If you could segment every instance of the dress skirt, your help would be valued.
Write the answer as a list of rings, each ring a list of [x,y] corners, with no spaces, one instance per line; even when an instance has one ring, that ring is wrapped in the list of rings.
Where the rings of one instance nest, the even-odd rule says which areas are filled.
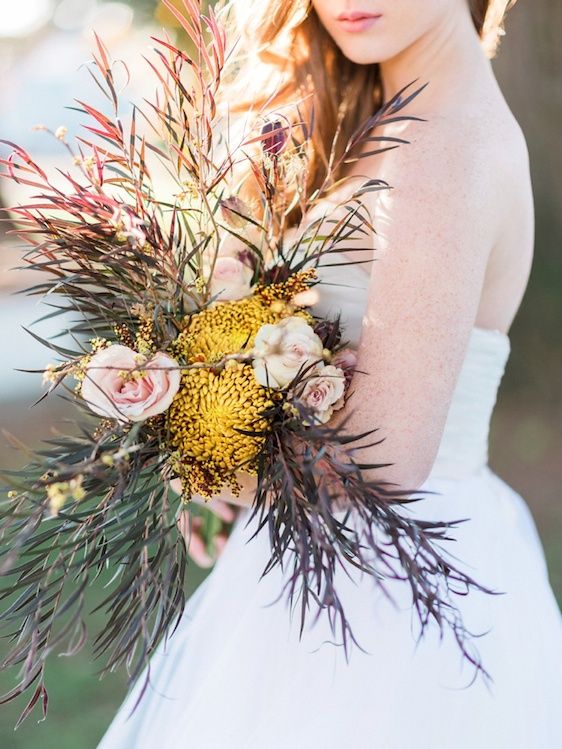
[[[131,690],[98,749],[340,749],[348,746],[354,749],[562,749],[562,619],[549,582],[543,550],[530,511],[521,496],[486,466],[463,479],[431,479],[421,488],[435,493],[414,504],[414,514],[429,520],[470,520],[457,526],[445,547],[478,582],[496,590],[497,596],[476,591],[456,600],[467,627],[479,636],[473,642],[492,682],[474,676],[473,667],[463,658],[450,633],[441,637],[437,626],[432,624],[421,641],[417,639],[418,625],[405,584],[393,582],[391,603],[365,574],[339,575],[338,584],[349,620],[362,650],[352,645],[348,660],[324,618],[306,628],[299,641],[299,605],[292,613],[280,593],[283,574],[277,569],[259,579],[269,556],[267,530],[248,543],[254,529],[246,510],[238,517],[231,536],[213,571],[192,595],[177,630],[156,652],[150,665],[150,683],[136,710],[130,715],[145,677]]]

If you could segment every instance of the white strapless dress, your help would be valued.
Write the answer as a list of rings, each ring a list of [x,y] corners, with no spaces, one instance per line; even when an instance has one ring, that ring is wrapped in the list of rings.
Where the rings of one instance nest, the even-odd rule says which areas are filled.
[[[425,519],[454,520],[470,518],[454,531],[455,542],[445,545],[479,582],[504,594],[492,596],[475,592],[458,602],[468,628],[483,634],[476,642],[482,661],[494,681],[488,687],[480,677],[469,687],[473,672],[450,637],[430,629],[416,647],[415,625],[407,590],[397,582],[394,588],[395,607],[381,595],[368,575],[340,576],[338,584],[355,635],[366,652],[353,647],[347,662],[342,649],[334,646],[327,622],[321,619],[298,639],[299,621],[278,598],[281,587],[281,573],[278,569],[259,579],[269,555],[267,532],[247,543],[254,529],[246,509],[238,518],[226,548],[211,573],[191,597],[177,630],[152,658],[150,683],[136,711],[129,717],[145,676],[131,691],[100,744],[98,749],[340,749],[349,745],[355,749],[562,749],[562,618],[550,586],[543,551],[531,514],[523,499],[487,466],[489,423],[510,349],[510,339],[501,332],[474,327],[450,408],[438,456],[424,489],[435,492],[414,505],[414,514]],[[348,338],[357,339],[366,302],[367,274],[358,266],[323,270],[323,311],[342,312]]]

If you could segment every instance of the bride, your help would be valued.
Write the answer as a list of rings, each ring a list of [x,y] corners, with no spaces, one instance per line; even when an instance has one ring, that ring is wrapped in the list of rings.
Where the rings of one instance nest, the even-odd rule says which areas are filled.
[[[298,637],[299,626],[279,599],[280,571],[259,578],[269,554],[267,533],[247,542],[255,529],[249,521],[252,485],[237,498],[225,494],[208,505],[234,525],[212,572],[191,597],[178,628],[152,659],[149,684],[142,695],[144,676],[132,690],[98,747],[103,749],[336,749],[348,743],[357,749],[552,749],[562,747],[562,621],[550,585],[537,531],[524,500],[488,467],[488,430],[497,392],[510,352],[509,330],[526,288],[533,255],[533,206],[525,141],[496,83],[489,60],[500,36],[505,0],[314,0],[232,0],[248,50],[248,62],[238,75],[241,92],[257,92],[248,107],[268,98],[267,84],[284,81],[268,109],[297,97],[299,85],[308,80],[315,86],[314,179],[320,185],[326,168],[326,154],[343,110],[341,142],[382,103],[414,79],[430,84],[408,105],[408,114],[420,119],[391,124],[385,134],[405,138],[410,144],[352,164],[345,173],[354,179],[382,178],[393,186],[370,205],[377,230],[372,264],[322,269],[320,311],[341,311],[347,335],[358,347],[357,369],[377,376],[355,375],[349,430],[357,433],[379,425],[386,440],[377,447],[376,462],[392,462],[383,478],[427,494],[411,512],[426,520],[466,520],[451,535],[450,549],[476,580],[502,594],[473,593],[458,603],[467,628],[481,635],[475,644],[492,681],[474,680],[451,637],[429,629],[418,643],[406,588],[396,581],[390,602],[366,575],[341,576],[338,582],[350,622],[361,645],[346,660],[322,618]],[[196,526],[189,530],[191,555],[203,566],[210,564]],[[363,259],[364,243],[348,253]]]

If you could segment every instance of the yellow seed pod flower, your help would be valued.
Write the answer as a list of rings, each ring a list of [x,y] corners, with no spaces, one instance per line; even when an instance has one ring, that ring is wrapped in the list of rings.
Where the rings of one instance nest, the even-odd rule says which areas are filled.
[[[263,414],[273,403],[268,389],[263,387],[257,382],[251,365],[236,363],[217,372],[206,368],[187,370],[183,376],[181,388],[171,406],[168,415],[168,425],[172,447],[176,449],[183,479],[193,491],[206,496],[218,492],[224,483],[229,481],[235,471],[244,468],[250,467],[263,444],[269,424]]]

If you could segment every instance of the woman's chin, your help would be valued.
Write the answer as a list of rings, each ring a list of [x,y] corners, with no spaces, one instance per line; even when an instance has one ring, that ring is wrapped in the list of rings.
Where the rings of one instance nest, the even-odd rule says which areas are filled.
[[[346,58],[355,64],[360,65],[371,65],[384,62],[394,56],[389,50],[385,49],[380,45],[373,44],[372,40],[366,39],[360,40],[358,39],[346,40],[342,43],[338,43],[339,48]]]

